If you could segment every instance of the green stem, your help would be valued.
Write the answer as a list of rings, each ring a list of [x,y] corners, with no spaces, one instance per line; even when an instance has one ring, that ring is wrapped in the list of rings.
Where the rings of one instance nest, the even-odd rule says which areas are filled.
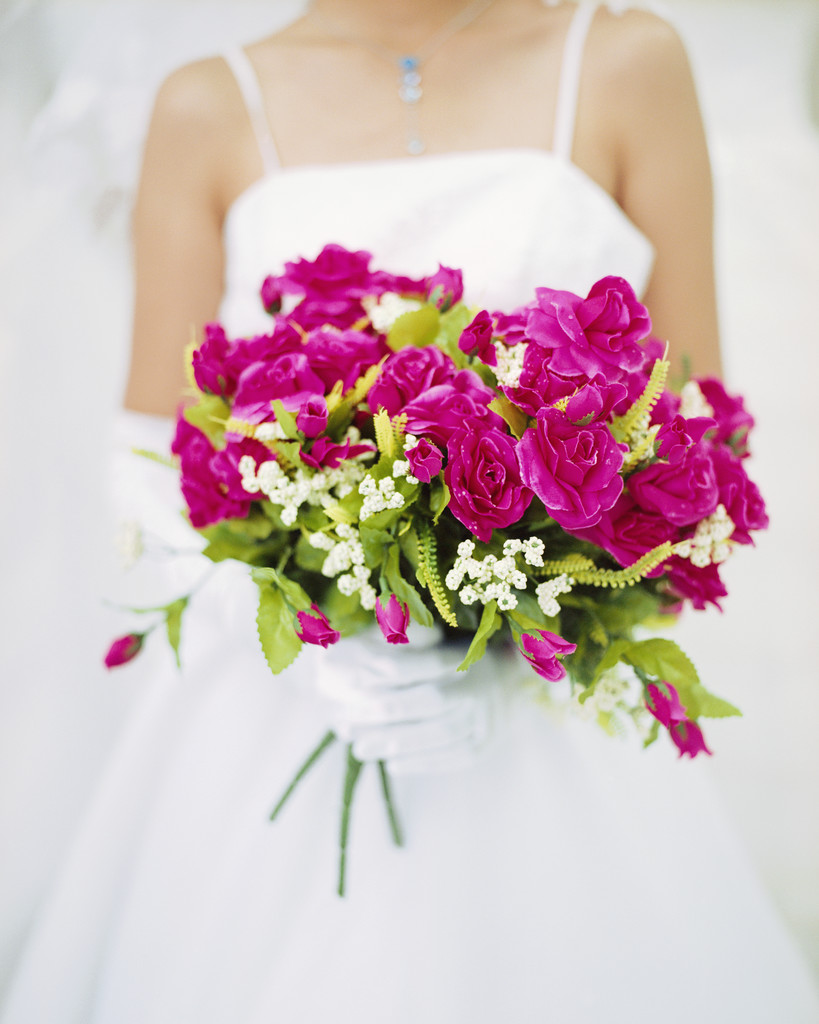
[[[395,845],[399,847],[403,846],[403,838],[399,821],[398,820],[392,796],[386,763],[383,760],[378,762],[382,791],[384,798],[388,816],[392,837]]]
[[[336,737],[333,731],[328,731],[300,768],[271,813],[269,819],[273,822],[299,783],[327,748],[335,741]]]
[[[347,767],[344,784],[340,836],[340,849],[338,895],[342,897],[345,895],[346,869],[346,855],[349,831],[351,805],[355,788],[363,764],[354,757],[352,743],[347,748]]]

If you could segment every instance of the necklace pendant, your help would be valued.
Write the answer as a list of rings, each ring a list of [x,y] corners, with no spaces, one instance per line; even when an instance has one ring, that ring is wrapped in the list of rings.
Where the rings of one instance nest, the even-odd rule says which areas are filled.
[[[414,104],[419,102],[422,95],[420,65],[420,60],[416,57],[407,54],[399,59],[398,64],[400,73],[398,90],[400,99],[406,104]]]
[[[425,145],[421,138],[417,136],[412,136],[408,138],[407,145],[407,152],[411,155],[421,155],[425,150]]]

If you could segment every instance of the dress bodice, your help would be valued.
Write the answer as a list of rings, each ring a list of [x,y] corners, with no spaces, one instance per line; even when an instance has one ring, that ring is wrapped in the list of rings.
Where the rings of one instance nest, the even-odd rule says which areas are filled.
[[[465,300],[474,306],[506,310],[530,300],[539,285],[586,293],[595,280],[612,273],[627,278],[638,293],[645,291],[653,260],[653,248],[609,194],[575,165],[549,151],[534,149],[497,149],[335,165],[316,165],[276,169],[257,181],[236,199],[225,220],[226,279],[221,318],[230,333],[239,334],[265,329],[270,323],[257,297],[264,276],[280,272],[285,261],[316,256],[326,242],[372,252],[373,266],[418,277],[435,271],[439,262],[464,271]]]

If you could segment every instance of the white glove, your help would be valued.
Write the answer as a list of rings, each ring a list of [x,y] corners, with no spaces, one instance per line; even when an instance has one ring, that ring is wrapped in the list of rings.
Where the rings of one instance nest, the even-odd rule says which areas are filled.
[[[325,700],[332,729],[340,739],[352,745],[352,752],[359,761],[385,761],[391,775],[421,774],[469,766],[487,741],[500,708],[505,669],[503,654],[488,650],[482,660],[465,672],[456,672],[468,649],[464,642],[443,642],[440,628],[427,629],[411,622],[406,645],[389,645],[376,626],[318,653],[317,688]]]
[[[170,459],[170,447],[175,431],[175,421],[169,418],[120,409],[114,418],[110,469],[113,506],[119,521],[137,524],[146,536],[172,547],[180,546],[188,549],[197,542],[196,535],[185,522],[181,514],[184,504],[179,485],[179,471],[136,453],[141,449]]]
[[[197,584],[209,564],[203,565],[200,553],[206,542],[191,527],[183,515],[185,503],[180,490],[178,470],[138,454],[135,450],[144,450],[169,458],[176,422],[170,418],[121,410],[114,417],[109,460],[109,498],[112,517],[112,534],[116,533],[123,568],[128,568],[127,584],[121,575],[110,583],[114,593],[122,603],[132,605],[155,605],[179,596]]]

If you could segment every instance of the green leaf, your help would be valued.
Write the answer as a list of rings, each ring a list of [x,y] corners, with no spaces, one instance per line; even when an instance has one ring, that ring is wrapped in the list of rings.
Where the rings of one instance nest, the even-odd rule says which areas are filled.
[[[254,509],[246,518],[229,520],[229,528],[233,533],[257,540],[267,539],[273,531],[274,523],[258,509]]]
[[[408,605],[412,619],[429,628],[434,625],[434,617],[416,589],[407,581],[403,577],[400,570],[400,546],[394,542],[389,549],[384,565],[384,573],[390,590],[394,593],[398,600]]]
[[[596,613],[606,630],[615,634],[626,634],[636,625],[643,622],[657,612],[659,601],[658,597],[639,586],[635,586],[606,592],[606,599],[597,601]]]
[[[632,642],[625,659],[636,668],[655,678],[662,679],[674,686],[680,692],[682,700],[682,689],[700,686],[696,669],[688,657],[675,642],[664,638],[651,638],[646,640]]]
[[[296,563],[300,568],[311,572],[320,573],[323,567],[328,552],[313,546],[303,534],[297,542],[295,553],[295,559]]]
[[[434,479],[430,483],[430,493],[429,498],[430,510],[433,515],[433,523],[436,525],[440,517],[443,512],[448,506],[450,498],[450,491],[447,485],[442,480]]]
[[[497,612],[497,601],[491,601],[484,606],[483,613],[478,627],[463,662],[458,666],[458,671],[463,671],[482,658],[485,652],[487,641],[503,624],[503,619]]]
[[[276,440],[274,449],[282,462],[289,462],[296,466],[303,466],[300,453],[301,447],[299,441],[295,440]]]
[[[278,531],[274,534],[275,524],[265,516],[256,512],[251,520],[226,520],[198,531],[209,541],[202,553],[212,561],[218,562],[228,559],[232,559],[250,564],[262,563],[273,558],[285,549],[289,541],[287,534]]]
[[[659,735],[660,723],[655,719],[652,723],[648,734],[643,741],[643,748],[646,749],[656,741]]]
[[[230,408],[220,396],[203,394],[198,403],[184,409],[183,414],[186,421],[203,432],[216,448],[224,448],[224,426],[230,415]]]
[[[373,623],[374,617],[373,613],[362,608],[358,602],[340,593],[334,581],[328,588],[322,599],[321,606],[324,612],[335,628],[345,636],[352,635],[359,632]]]
[[[179,649],[180,645],[182,617],[190,598],[186,596],[171,602],[165,609],[166,616],[165,618],[167,637],[176,659],[177,666],[181,668],[181,662]]]
[[[435,306],[427,304],[419,309],[407,312],[398,317],[387,334],[387,345],[394,351],[398,351],[408,346],[425,347],[433,343],[437,337],[440,321],[440,314]]]
[[[412,526],[404,532],[400,534],[399,541],[401,552],[407,560],[414,572],[417,572],[419,564],[419,548],[418,535],[414,526]]]
[[[469,358],[458,348],[458,341],[462,332],[474,318],[476,312],[462,303],[458,303],[440,317],[440,327],[435,342],[438,347],[448,354],[458,368],[463,368],[469,365]]]
[[[364,552],[366,565],[373,570],[383,562],[385,549],[395,542],[391,532],[373,527],[369,520],[360,527],[360,539]]]
[[[159,453],[147,449],[137,448],[132,448],[133,453],[148,460],[162,465],[168,468],[179,469],[178,457]]]
[[[603,674],[615,666],[621,659],[625,660],[624,656],[630,649],[635,642],[627,639],[620,639],[612,643],[608,648],[598,663],[592,681],[592,685],[596,684]]]
[[[313,601],[301,585],[280,573],[278,577],[277,585],[285,597],[289,605],[296,611],[308,610],[312,607]]]
[[[519,633],[532,633],[539,630],[547,629],[551,629],[552,620],[545,620],[544,617],[537,619],[532,618],[519,608],[516,608],[505,613],[507,618],[513,622],[519,629]]]
[[[256,567],[251,572],[251,578],[259,587],[270,586],[277,588],[294,611],[308,610],[312,605],[313,601],[300,585],[272,567]]]
[[[742,712],[732,704],[712,694],[699,684],[679,688],[679,694],[681,702],[690,716],[695,718],[700,717],[717,718],[741,716]]]
[[[296,422],[295,416],[285,408],[280,399],[273,399],[271,404],[276,420],[284,432],[286,437],[294,441],[300,441],[300,437]]]
[[[276,675],[292,663],[300,651],[302,644],[294,629],[292,615],[281,591],[269,584],[259,585],[259,601],[257,615],[257,631],[265,658],[272,672]]]

